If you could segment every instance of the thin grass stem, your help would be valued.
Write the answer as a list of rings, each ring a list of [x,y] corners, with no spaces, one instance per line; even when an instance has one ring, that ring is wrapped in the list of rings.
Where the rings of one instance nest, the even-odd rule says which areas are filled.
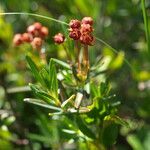
[[[53,18],[46,16],[32,13],[22,12],[7,12],[5,13],[0,13],[0,15],[25,15],[37,17],[42,18],[53,21],[59,23],[66,25],[69,25],[67,23]]]
[[[142,9],[144,22],[145,34],[146,35],[147,47],[149,55],[150,58],[150,35],[148,25],[148,19],[146,11],[145,2],[145,0],[141,0]]]

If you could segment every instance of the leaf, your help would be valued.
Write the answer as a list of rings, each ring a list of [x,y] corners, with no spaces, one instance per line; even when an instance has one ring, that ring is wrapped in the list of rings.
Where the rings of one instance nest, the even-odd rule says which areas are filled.
[[[46,108],[58,111],[61,111],[61,108],[50,105],[49,105],[43,101],[38,99],[29,98],[25,98],[24,101],[30,103],[40,106]]]
[[[48,143],[49,145],[50,140],[49,142],[49,137],[44,136],[37,134],[30,133],[26,135],[28,136],[27,137],[32,140],[35,140],[39,142]]]
[[[58,98],[58,85],[57,76],[56,69],[53,59],[51,59],[49,64],[49,68],[50,82],[50,91],[52,94],[52,96],[53,94],[55,98]]]
[[[40,74],[47,88],[50,89],[50,84],[49,75],[46,69],[44,67],[40,72]]]
[[[39,73],[39,71],[37,67],[30,57],[28,56],[26,56],[26,59],[30,67],[30,69],[37,81],[39,81],[42,85],[43,83],[43,81]]]
[[[107,96],[109,92],[111,87],[110,86],[110,85],[106,80],[105,84],[103,81],[100,85],[100,90],[101,96]]]
[[[127,136],[127,140],[128,142],[134,150],[146,150],[143,146],[141,141],[140,140],[135,134],[131,134]],[[147,148],[147,150],[148,150],[148,149]]]
[[[115,144],[118,134],[118,125],[114,123],[110,123],[105,126],[104,127],[102,133],[102,143],[106,146],[110,146],[114,144]]]
[[[123,51],[121,51],[121,53],[120,51],[114,60],[112,60],[112,62],[110,64],[109,68],[112,69],[117,69],[121,67],[124,61],[124,55],[125,55]]]
[[[114,115],[107,115],[109,116],[105,116],[104,120],[107,121],[112,121],[117,124],[119,124],[125,126],[129,128],[129,126],[128,122],[118,116]]]
[[[7,89],[7,93],[16,93],[23,92],[27,92],[31,91],[30,87],[28,86],[21,86],[17,87],[12,87]]]
[[[53,58],[50,59],[55,62],[65,68],[71,70],[71,69],[70,65],[60,60]]]
[[[70,134],[76,134],[76,132],[74,130],[62,129],[63,132]]]
[[[56,99],[45,92],[41,90],[35,85],[30,83],[29,85],[30,87],[37,97],[45,101],[46,103],[51,104],[55,104]]]
[[[95,139],[96,138],[94,133],[90,130],[79,116],[77,116],[76,121],[77,119],[77,124],[81,132],[88,137],[93,138],[91,139]]]

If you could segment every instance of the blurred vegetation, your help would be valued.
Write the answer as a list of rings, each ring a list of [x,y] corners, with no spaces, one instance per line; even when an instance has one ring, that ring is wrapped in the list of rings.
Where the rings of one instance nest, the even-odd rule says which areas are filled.
[[[90,58],[91,64],[94,64],[96,56],[102,56],[104,59],[104,69],[110,68],[110,71],[104,75],[100,76],[101,80],[108,79],[110,82],[112,89],[111,93],[116,94],[115,101],[119,100],[122,102],[119,106],[119,116],[125,119],[129,122],[130,128],[124,126],[119,128],[119,133],[116,144],[109,149],[128,150],[128,149],[139,150],[150,150],[150,122],[149,118],[150,114],[150,55],[148,51],[145,33],[145,29],[142,11],[141,0],[127,0],[123,1],[117,0],[73,0],[69,1],[63,0],[55,0],[51,1],[47,0],[23,0],[25,1],[13,0],[10,1],[0,0],[0,12],[24,12],[35,13],[55,18],[67,22],[71,19],[75,18],[80,19],[85,16],[91,16],[95,20],[94,31],[95,36],[103,40],[116,49],[117,53],[113,51],[110,47],[101,42],[97,41],[94,47],[90,47]],[[23,33],[26,29],[26,27],[36,21],[38,21],[49,28],[50,34],[46,41],[46,49],[47,59],[54,57],[59,58],[65,61],[67,57],[61,47],[54,45],[52,37],[57,33],[64,30],[61,25],[48,20],[36,17],[24,15],[7,15],[5,16],[0,16],[0,149],[4,150],[21,149],[29,150],[54,149],[86,149],[85,143],[81,140],[79,144],[77,140],[76,142],[79,147],[71,141],[68,142],[69,137],[60,131],[61,127],[66,126],[58,121],[60,118],[56,116],[53,120],[48,115],[49,111],[34,105],[28,104],[22,101],[26,97],[33,97],[32,93],[26,86],[30,82],[35,82],[27,66],[25,55],[31,51],[30,45],[26,44],[16,48],[12,46],[13,35],[20,32]],[[148,22],[148,28],[150,32],[150,0],[145,0],[145,3]],[[38,66],[40,66],[40,60],[35,56],[36,61]],[[61,141],[63,136],[66,141]],[[19,87],[24,87],[21,89],[15,89]],[[128,66],[127,60],[130,64]],[[107,135],[109,132],[105,131]]]

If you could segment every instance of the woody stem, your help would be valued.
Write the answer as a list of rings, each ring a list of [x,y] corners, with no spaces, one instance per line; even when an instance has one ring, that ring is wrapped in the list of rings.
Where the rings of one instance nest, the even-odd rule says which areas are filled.
[[[86,67],[88,71],[89,68],[89,58],[88,49],[88,45],[84,44],[83,55],[83,63]]]

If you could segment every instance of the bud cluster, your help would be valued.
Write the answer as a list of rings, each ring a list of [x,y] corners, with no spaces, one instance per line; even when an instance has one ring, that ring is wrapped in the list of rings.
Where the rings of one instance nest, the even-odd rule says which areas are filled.
[[[70,21],[69,26],[70,27],[69,30],[69,37],[75,40],[79,40],[82,44],[88,45],[92,45],[93,43],[93,41],[94,39],[92,34],[93,30],[93,26],[92,28],[93,23],[93,19],[90,17],[84,17],[81,22],[78,20],[77,19],[73,20]]]
[[[15,35],[13,39],[13,44],[16,46],[18,46],[24,43],[30,43],[34,49],[41,49],[44,38],[47,37],[49,32],[47,27],[43,26],[42,25],[41,23],[37,22],[33,24],[29,26],[28,26],[27,30],[28,31],[22,34],[19,34],[21,33]]]
[[[62,44],[64,42],[65,38],[65,36],[61,33],[56,34],[53,38],[55,43],[58,44]]]

